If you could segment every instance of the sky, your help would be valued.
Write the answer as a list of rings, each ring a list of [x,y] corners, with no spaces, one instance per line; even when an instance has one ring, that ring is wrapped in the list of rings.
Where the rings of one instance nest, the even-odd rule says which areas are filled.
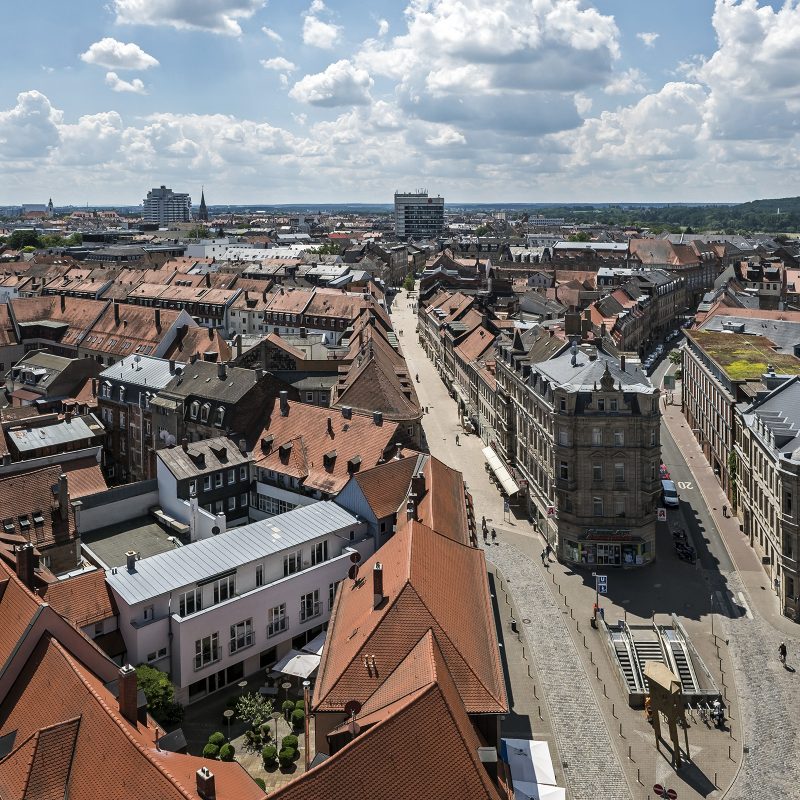
[[[731,202],[797,195],[800,149],[800,0],[370,0],[81,0],[17,3],[0,54],[0,206],[52,201],[57,205],[136,205],[151,187],[163,184],[190,193],[197,205],[202,185],[209,204],[392,202],[393,191],[425,188],[449,202]]]

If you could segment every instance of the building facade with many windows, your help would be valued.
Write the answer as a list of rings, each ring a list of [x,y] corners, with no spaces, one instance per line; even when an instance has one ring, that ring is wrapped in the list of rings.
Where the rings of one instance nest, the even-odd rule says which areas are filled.
[[[655,521],[660,492],[660,422],[659,393],[637,366],[603,351],[600,341],[580,343],[579,338],[565,344],[551,357],[538,363],[515,351],[512,341],[500,345],[496,364],[498,386],[508,399],[503,406],[500,441],[507,445],[503,454],[516,471],[527,500],[529,513],[563,562],[585,565],[633,567],[655,560]]]
[[[396,192],[394,196],[395,229],[397,238],[402,240],[411,239],[425,239],[436,238],[442,234],[444,227],[444,199],[440,197],[429,197],[427,191],[412,193],[404,193]]]
[[[191,206],[191,199],[188,193],[177,193],[163,185],[151,189],[143,201],[143,218],[147,223],[165,224],[175,222],[189,222],[191,218],[190,212]]]
[[[329,618],[337,586],[352,565],[351,554],[357,552],[366,559],[374,550],[374,541],[365,522],[332,502],[322,501],[142,560],[129,556],[128,565],[108,570],[106,576],[119,610],[120,627],[131,663],[148,663],[168,673],[176,688],[176,700],[182,703],[193,702],[248,675],[266,670],[294,647],[300,649],[323,629]]]

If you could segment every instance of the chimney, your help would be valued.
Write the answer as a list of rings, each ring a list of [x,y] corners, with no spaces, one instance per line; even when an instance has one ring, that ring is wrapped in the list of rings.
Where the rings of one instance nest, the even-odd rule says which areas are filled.
[[[240,333],[236,338],[236,347],[237,359],[242,357],[242,337]]]
[[[98,379],[94,378],[93,378],[91,382],[92,388],[92,393],[93,397],[97,397],[98,391]]]
[[[262,367],[257,367],[254,369],[256,376],[256,380],[259,381],[264,377],[264,371]]]
[[[327,419],[327,432],[329,436],[333,436],[334,434],[332,419],[333,418],[329,417]]]
[[[210,288],[211,287],[211,283],[210,272],[205,273],[205,283],[206,287]]]
[[[289,413],[288,391],[284,390],[279,391],[280,404],[280,408],[281,416],[287,417]]]
[[[406,513],[407,521],[411,521],[416,520],[416,496],[412,491],[409,495],[407,499],[406,508]]]
[[[227,373],[226,366],[225,362],[219,362],[218,365],[218,377],[220,381],[225,381],[227,377]]]
[[[383,415],[381,411],[373,411],[373,421],[376,426],[381,426],[383,422]]]
[[[412,477],[411,484],[411,492],[417,499],[421,500],[426,494],[426,483],[424,471],[421,471]]]
[[[197,793],[202,800],[216,800],[215,783],[215,779],[214,774],[205,766],[197,770],[196,775],[196,785]]]
[[[161,316],[160,309],[156,308],[154,313],[155,319],[155,327],[157,331],[161,332]]]
[[[206,330],[208,330],[208,335],[209,339],[213,341],[214,335],[214,329],[210,327]]]
[[[136,562],[138,555],[137,551],[130,550],[125,553],[126,559],[127,570],[130,574],[136,572]]]
[[[381,562],[376,562],[373,568],[373,608],[378,609],[386,598],[385,597],[383,589],[383,567]]]
[[[174,375],[176,370],[176,363],[174,359],[170,359],[169,362],[169,371],[171,375]]]
[[[115,325],[119,325],[120,321],[119,303],[115,301],[113,303],[113,309]]]
[[[246,440],[243,438],[239,440],[239,449],[242,454],[245,455],[247,454],[247,447]]]
[[[190,363],[193,364],[198,360],[198,355],[195,351],[190,357]]]
[[[119,669],[118,676],[118,694],[119,710],[123,717],[134,725],[137,725],[138,709],[137,697],[138,693],[137,676],[135,668],[132,665],[128,664]]]
[[[70,410],[65,410],[64,417],[65,423],[69,424],[71,423],[72,415],[72,411]]]
[[[498,780],[498,769],[497,765],[498,757],[497,751],[495,747],[486,747],[482,746],[478,748],[478,755],[480,760],[487,772],[493,783],[497,784]]]
[[[34,553],[34,546],[30,543],[26,543],[16,548],[16,574],[29,590],[34,591],[34,571],[37,565],[37,560]]]
[[[184,452],[188,452],[188,438],[184,437],[183,437],[181,442],[181,446]]]
[[[60,306],[62,314],[65,310],[66,306],[66,298],[63,294],[60,297]]]
[[[625,372],[626,366],[626,359],[624,354],[620,355],[620,365],[621,371]]]
[[[59,477],[58,484],[58,489],[59,507],[62,520],[68,520],[69,506],[69,496],[67,478],[66,474],[62,473]]]
[[[306,338],[307,334],[307,331],[305,327],[301,327],[300,330],[300,337],[302,338]]]

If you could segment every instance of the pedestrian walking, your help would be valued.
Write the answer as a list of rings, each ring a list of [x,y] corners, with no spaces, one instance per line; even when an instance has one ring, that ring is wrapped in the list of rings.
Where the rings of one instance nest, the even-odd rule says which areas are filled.
[[[488,542],[488,531],[484,526],[482,533],[483,533],[483,538],[485,546]]]
[[[728,509],[727,505],[723,505],[722,508],[722,513],[724,518],[727,518],[728,514]]]
[[[459,434],[456,434],[455,439],[456,446],[460,446]]]
[[[551,546],[548,541],[546,545],[545,550],[546,555],[548,559],[548,561],[553,551]]]
[[[781,642],[779,649],[779,657],[781,662],[785,667],[787,655],[787,648],[785,643]]]
[[[491,530],[491,534],[492,542],[494,543],[496,542],[497,534],[495,529],[494,528]]]
[[[487,525],[487,521],[485,516],[483,516],[482,519],[482,528],[485,532],[486,531],[488,527]]]
[[[549,563],[547,559],[547,553],[546,549],[543,549],[541,553],[541,558],[543,566],[547,566]]]

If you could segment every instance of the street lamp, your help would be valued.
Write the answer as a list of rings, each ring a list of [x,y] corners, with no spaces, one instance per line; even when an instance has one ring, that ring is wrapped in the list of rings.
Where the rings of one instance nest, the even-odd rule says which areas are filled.
[[[230,742],[230,731],[231,719],[235,712],[231,709],[226,709],[223,713],[227,723],[228,739]]]
[[[308,770],[310,763],[310,742],[309,719],[309,692],[311,681],[307,679],[302,682],[304,697],[304,708],[305,712],[304,721],[304,734],[305,756],[305,769]]]

